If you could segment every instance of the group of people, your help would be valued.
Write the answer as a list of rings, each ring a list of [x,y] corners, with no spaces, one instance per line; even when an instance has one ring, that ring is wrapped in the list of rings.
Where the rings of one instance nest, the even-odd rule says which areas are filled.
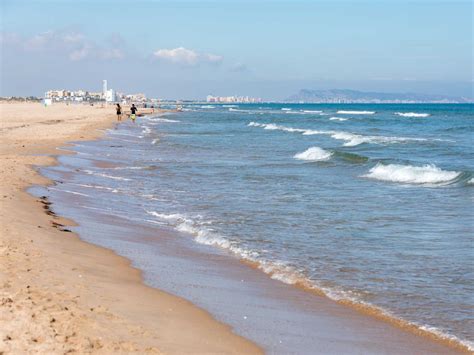
[[[130,112],[129,118],[133,121],[131,122],[135,122],[136,116],[136,114],[138,110],[134,103],[130,108]],[[120,121],[122,120],[122,108],[120,104],[118,103],[117,102],[116,107],[117,120]]]

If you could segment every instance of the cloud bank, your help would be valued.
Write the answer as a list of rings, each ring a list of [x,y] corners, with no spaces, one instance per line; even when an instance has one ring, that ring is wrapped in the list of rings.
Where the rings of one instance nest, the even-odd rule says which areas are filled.
[[[193,50],[182,47],[178,47],[173,49],[159,49],[154,52],[153,55],[156,59],[167,61],[176,64],[187,66],[196,66],[200,64],[219,64],[223,61],[223,57],[218,55],[210,54],[205,54],[199,53]]]

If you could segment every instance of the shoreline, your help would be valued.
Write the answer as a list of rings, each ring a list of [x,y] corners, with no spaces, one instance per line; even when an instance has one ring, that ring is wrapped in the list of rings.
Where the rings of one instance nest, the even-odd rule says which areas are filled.
[[[230,326],[221,323],[216,320],[206,311],[199,308],[190,302],[182,299],[178,296],[175,296],[156,288],[148,286],[144,283],[143,276],[143,272],[139,269],[131,265],[131,261],[127,258],[119,255],[109,249],[98,246],[82,240],[78,235],[74,235],[75,242],[85,244],[85,248],[97,248],[101,250],[100,253],[111,254],[107,256],[108,262],[115,258],[122,259],[115,262],[122,264],[119,266],[123,269],[128,269],[127,272],[133,275],[133,282],[141,283],[141,287],[150,289],[149,292],[157,292],[161,294],[154,297],[162,297],[176,298],[183,302],[179,307],[183,307],[196,308],[198,312],[206,313],[203,316],[211,318],[209,322],[219,323],[220,327],[224,327],[224,332],[228,332],[234,337],[241,338],[237,340],[250,343],[250,342],[233,333]],[[332,301],[331,301],[356,310],[364,316],[381,320],[405,331],[408,331],[424,338],[428,341],[434,341],[448,346],[453,349],[468,352],[470,351],[464,347],[450,340],[440,338],[430,332],[420,329],[414,325],[405,324],[391,316],[374,312],[374,307],[356,305],[343,301]],[[72,153],[67,150],[63,150],[62,148],[67,146],[68,142],[72,142],[71,138],[69,141],[65,141],[62,146],[53,148],[59,150],[59,152],[51,153],[44,153],[48,154],[47,159],[50,159],[47,165],[52,165],[57,163],[55,156],[60,155],[68,155]],[[296,284],[295,286],[304,290],[304,292],[311,292],[320,295],[320,291],[303,285]],[[83,136],[79,140],[91,140],[100,138],[102,134],[98,132],[94,134],[92,138]],[[157,342],[159,351],[164,350],[167,352],[179,352],[183,351],[183,348],[175,349],[171,351],[168,349],[162,349],[159,342]],[[57,221],[61,224],[64,223],[64,226],[71,225],[71,221],[65,220],[64,218],[58,217]],[[48,179],[41,176],[36,176],[35,179],[38,178],[43,180],[40,184],[47,186],[48,182],[43,181]],[[55,233],[63,240],[65,236],[69,237],[70,235],[64,234],[60,235],[60,231],[56,229]],[[250,347],[252,353],[254,350],[255,352],[262,351],[254,344],[249,344],[254,346],[254,348]],[[240,260],[240,262],[246,263],[255,269],[260,269],[254,265],[250,265],[253,263],[248,263],[244,260]],[[107,122],[110,126],[111,122],[116,123],[114,115],[109,115],[113,117]],[[22,191],[22,194],[28,194],[25,190],[30,186],[26,186]],[[146,349],[146,351],[154,352],[158,350],[154,349]],[[104,129],[108,127],[104,124],[104,126],[99,128]],[[81,274],[80,278],[84,278],[85,274]],[[44,164],[35,164],[33,165],[44,166]],[[37,175],[39,173],[33,168],[33,169]],[[195,331],[196,326],[193,327],[192,331]],[[202,327],[201,322],[198,327]],[[132,316],[132,314],[127,314],[128,316]],[[143,338],[139,338],[141,342]],[[96,270],[89,270],[93,272]],[[183,344],[179,344],[181,347]]]
[[[42,202],[25,191],[33,185],[50,185],[51,181],[38,174],[35,167],[56,165],[57,150],[73,141],[98,139],[103,134],[97,130],[108,128],[116,122],[115,115],[108,110],[96,107],[56,105],[46,108],[39,104],[2,104],[0,108],[5,120],[2,125],[2,173],[4,181],[2,192],[0,255],[2,267],[0,281],[2,285],[0,315],[3,324],[0,328],[0,351],[7,353],[34,351],[56,353],[68,351],[136,352],[145,353],[263,353],[258,346],[234,333],[229,326],[217,321],[207,312],[183,299],[144,284],[141,271],[133,267],[130,261],[105,248],[82,241],[77,235],[55,228],[52,222],[67,226],[73,222],[64,218],[46,214]],[[70,154],[65,150],[60,154]]]

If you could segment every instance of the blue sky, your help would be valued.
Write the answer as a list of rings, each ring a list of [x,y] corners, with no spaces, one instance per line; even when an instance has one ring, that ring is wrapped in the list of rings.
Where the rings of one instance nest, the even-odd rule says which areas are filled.
[[[3,0],[1,21],[2,71],[1,95],[40,95],[49,88],[83,88],[100,91],[101,79],[107,78],[111,86],[121,91],[132,92],[142,91],[151,96],[166,98],[201,98],[210,93],[217,95],[251,95],[271,99],[283,99],[301,88],[327,89],[336,88],[400,92],[417,92],[472,96],[472,2],[383,0],[375,1],[239,1],[235,0],[207,1],[47,1]]]

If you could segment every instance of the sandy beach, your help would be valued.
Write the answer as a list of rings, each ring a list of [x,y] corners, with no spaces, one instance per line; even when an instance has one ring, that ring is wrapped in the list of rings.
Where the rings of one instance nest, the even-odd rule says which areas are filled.
[[[33,184],[47,184],[51,182],[36,173],[34,167],[54,164],[55,160],[50,155],[66,153],[55,149],[70,141],[93,139],[101,135],[101,130],[112,126],[116,120],[113,107],[104,108],[79,105],[55,105],[47,108],[35,103],[1,104],[1,145],[2,163],[0,259],[0,353],[19,353],[32,352],[47,353],[88,352],[111,353],[261,353],[258,346],[234,334],[229,327],[216,321],[206,312],[184,300],[144,285],[139,271],[131,267],[129,261],[108,250],[82,242],[77,236],[67,231],[67,225],[73,223],[54,215],[54,206],[48,206],[49,202],[33,197],[24,191]]]
[[[129,260],[107,249],[84,242],[67,228],[75,223],[56,214],[54,205],[46,198],[35,198],[25,191],[29,186],[53,183],[38,174],[34,167],[56,164],[55,155],[70,154],[61,148],[73,141],[96,139],[117,122],[113,107],[104,108],[81,105],[55,105],[48,107],[33,103],[1,104],[1,172],[3,181],[1,194],[0,283],[0,353],[63,353],[70,352],[127,353],[214,354],[218,353],[253,354],[264,353],[260,346],[234,333],[231,327],[216,320],[207,312],[184,299],[145,285],[140,270],[132,267]],[[354,309],[275,280],[234,258],[216,256],[214,261],[220,271],[228,267],[236,276],[261,287],[270,299],[291,300],[311,312],[318,313],[318,328],[310,330],[321,345],[315,352],[335,353],[335,349],[343,349],[345,353],[397,353],[438,354],[457,353],[461,350],[448,342],[433,341],[431,337],[420,336]],[[137,240],[151,238],[156,229],[143,228],[141,235],[134,236]],[[177,257],[200,258],[198,254],[182,250],[177,251]],[[217,285],[214,294],[222,293],[224,287]],[[194,270],[200,279],[205,279],[200,270]],[[118,217],[111,224],[121,224]],[[163,239],[174,237],[164,235]]]

